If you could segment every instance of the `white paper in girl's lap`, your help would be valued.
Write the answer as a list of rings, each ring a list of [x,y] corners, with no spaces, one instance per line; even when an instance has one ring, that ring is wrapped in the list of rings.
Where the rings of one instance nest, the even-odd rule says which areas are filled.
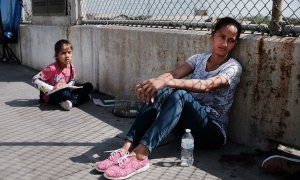
[[[60,88],[55,89],[48,93],[48,95],[52,94],[56,92],[66,88],[71,89],[78,89],[83,87],[81,86],[79,86],[69,85],[68,84]]]

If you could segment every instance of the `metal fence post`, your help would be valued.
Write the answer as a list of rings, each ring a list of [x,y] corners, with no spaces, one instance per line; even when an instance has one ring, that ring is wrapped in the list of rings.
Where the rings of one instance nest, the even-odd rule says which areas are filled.
[[[82,16],[83,18],[82,14],[81,1],[82,0],[76,0],[76,7],[77,13],[76,24],[78,25],[82,24]]]
[[[79,11],[80,17],[80,23],[81,25],[82,21],[87,19],[87,4],[86,0],[79,0],[79,6],[80,10],[79,8],[80,13]]]
[[[273,0],[272,11],[272,17],[270,25],[271,35],[279,35],[280,29],[280,22],[282,19],[282,0]]]

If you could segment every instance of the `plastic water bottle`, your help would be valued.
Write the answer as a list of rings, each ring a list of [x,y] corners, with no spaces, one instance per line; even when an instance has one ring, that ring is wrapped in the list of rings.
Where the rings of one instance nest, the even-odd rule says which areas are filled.
[[[192,165],[194,160],[193,156],[194,144],[194,139],[191,133],[191,131],[190,129],[186,129],[185,132],[182,137],[181,144],[181,166],[188,166]]]

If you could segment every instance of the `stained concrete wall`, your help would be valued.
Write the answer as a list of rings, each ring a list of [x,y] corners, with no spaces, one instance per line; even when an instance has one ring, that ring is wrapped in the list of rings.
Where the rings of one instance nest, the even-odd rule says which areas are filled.
[[[187,58],[196,53],[209,51],[211,44],[208,32],[161,29],[117,26],[52,26],[22,25],[20,29],[20,42],[14,46],[16,53],[22,60],[23,64],[39,70],[53,61],[54,44],[58,39],[65,38],[70,40],[74,46],[73,62],[77,68],[78,82],[91,81],[98,90],[114,95],[129,94],[133,93],[135,85],[141,81],[158,75],[163,72],[171,70],[183,63]],[[267,150],[274,142],[278,142],[300,147],[300,125],[299,121],[300,113],[300,108],[299,104],[300,96],[300,38],[288,37],[272,37],[248,34],[243,36],[233,54],[243,66],[243,73],[232,109],[229,131],[229,138],[235,142]]]

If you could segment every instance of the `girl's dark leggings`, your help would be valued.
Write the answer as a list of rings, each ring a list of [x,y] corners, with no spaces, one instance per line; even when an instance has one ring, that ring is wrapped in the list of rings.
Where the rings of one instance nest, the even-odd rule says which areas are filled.
[[[90,94],[93,90],[93,85],[90,83],[84,83],[83,85],[82,83],[83,88],[72,90],[68,89],[64,89],[60,91],[54,93],[49,96],[49,100],[48,103],[51,104],[57,104],[63,101],[69,100],[71,101],[73,106],[77,106],[89,100],[90,98]]]

